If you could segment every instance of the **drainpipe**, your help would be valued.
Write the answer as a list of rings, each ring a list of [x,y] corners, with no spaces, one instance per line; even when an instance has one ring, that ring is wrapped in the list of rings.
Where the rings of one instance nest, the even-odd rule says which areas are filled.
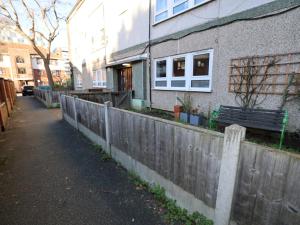
[[[148,64],[149,80],[149,96],[150,106],[150,110],[152,107],[152,91],[151,86],[152,88],[151,75],[151,5],[152,1],[150,0],[149,1],[149,21],[148,26],[149,24],[148,29],[148,55],[149,59]]]

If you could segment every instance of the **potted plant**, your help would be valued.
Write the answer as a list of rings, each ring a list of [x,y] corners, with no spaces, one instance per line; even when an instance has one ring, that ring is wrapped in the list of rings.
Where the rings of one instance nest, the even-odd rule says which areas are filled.
[[[176,121],[178,121],[180,118],[180,113],[182,112],[183,108],[181,105],[174,105],[174,116]]]
[[[191,125],[198,126],[203,124],[204,117],[203,113],[199,113],[197,107],[196,109],[192,109],[190,116],[190,120],[189,122]]]
[[[190,119],[190,115],[192,110],[192,105],[191,96],[189,95],[185,95],[183,101],[181,98],[177,97],[177,99],[182,105],[182,112],[180,112],[180,121],[187,123],[189,123]]]

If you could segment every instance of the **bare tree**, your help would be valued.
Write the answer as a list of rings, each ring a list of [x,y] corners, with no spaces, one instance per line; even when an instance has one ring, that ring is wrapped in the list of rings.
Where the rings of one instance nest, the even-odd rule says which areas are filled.
[[[25,36],[32,45],[37,54],[42,58],[47,76],[49,84],[52,88],[54,85],[51,70],[49,65],[50,61],[51,47],[53,42],[59,33],[60,20],[63,19],[58,16],[57,8],[58,0],[50,0],[45,3],[38,0],[20,0],[16,1],[10,0],[4,0],[0,2],[0,16],[2,16],[9,20],[23,36]],[[46,49],[40,46],[38,40],[39,38],[43,40],[46,44]],[[27,21],[23,21],[25,16]]]
[[[246,58],[241,60],[241,65],[234,65],[233,67],[237,74],[233,76],[233,90],[235,94],[235,100],[241,107],[246,108],[253,108],[259,105],[266,99],[267,95],[267,91],[271,85],[267,81],[270,76],[269,71],[278,61],[275,57],[265,58],[262,62],[258,60],[254,57],[249,57],[251,58]]]
[[[283,109],[287,102],[290,102],[298,99],[299,101],[300,97],[300,92],[299,88],[295,94],[291,94],[291,88],[294,87],[299,87],[300,85],[300,83],[298,79],[296,79],[296,74],[294,73],[291,74],[289,74],[289,77],[288,82],[284,89],[282,96],[282,101],[280,106],[279,109]]]

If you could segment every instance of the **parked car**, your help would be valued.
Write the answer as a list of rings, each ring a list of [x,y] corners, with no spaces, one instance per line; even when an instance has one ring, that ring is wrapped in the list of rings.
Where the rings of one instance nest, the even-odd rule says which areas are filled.
[[[34,86],[24,86],[22,91],[22,95],[25,96],[32,95],[35,93],[33,92]]]

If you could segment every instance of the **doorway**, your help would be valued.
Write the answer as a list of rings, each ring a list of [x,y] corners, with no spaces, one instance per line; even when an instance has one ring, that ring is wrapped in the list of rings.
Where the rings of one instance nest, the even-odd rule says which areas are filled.
[[[122,68],[118,70],[118,91],[123,92],[127,92],[132,90],[132,67],[125,67],[127,68]]]

